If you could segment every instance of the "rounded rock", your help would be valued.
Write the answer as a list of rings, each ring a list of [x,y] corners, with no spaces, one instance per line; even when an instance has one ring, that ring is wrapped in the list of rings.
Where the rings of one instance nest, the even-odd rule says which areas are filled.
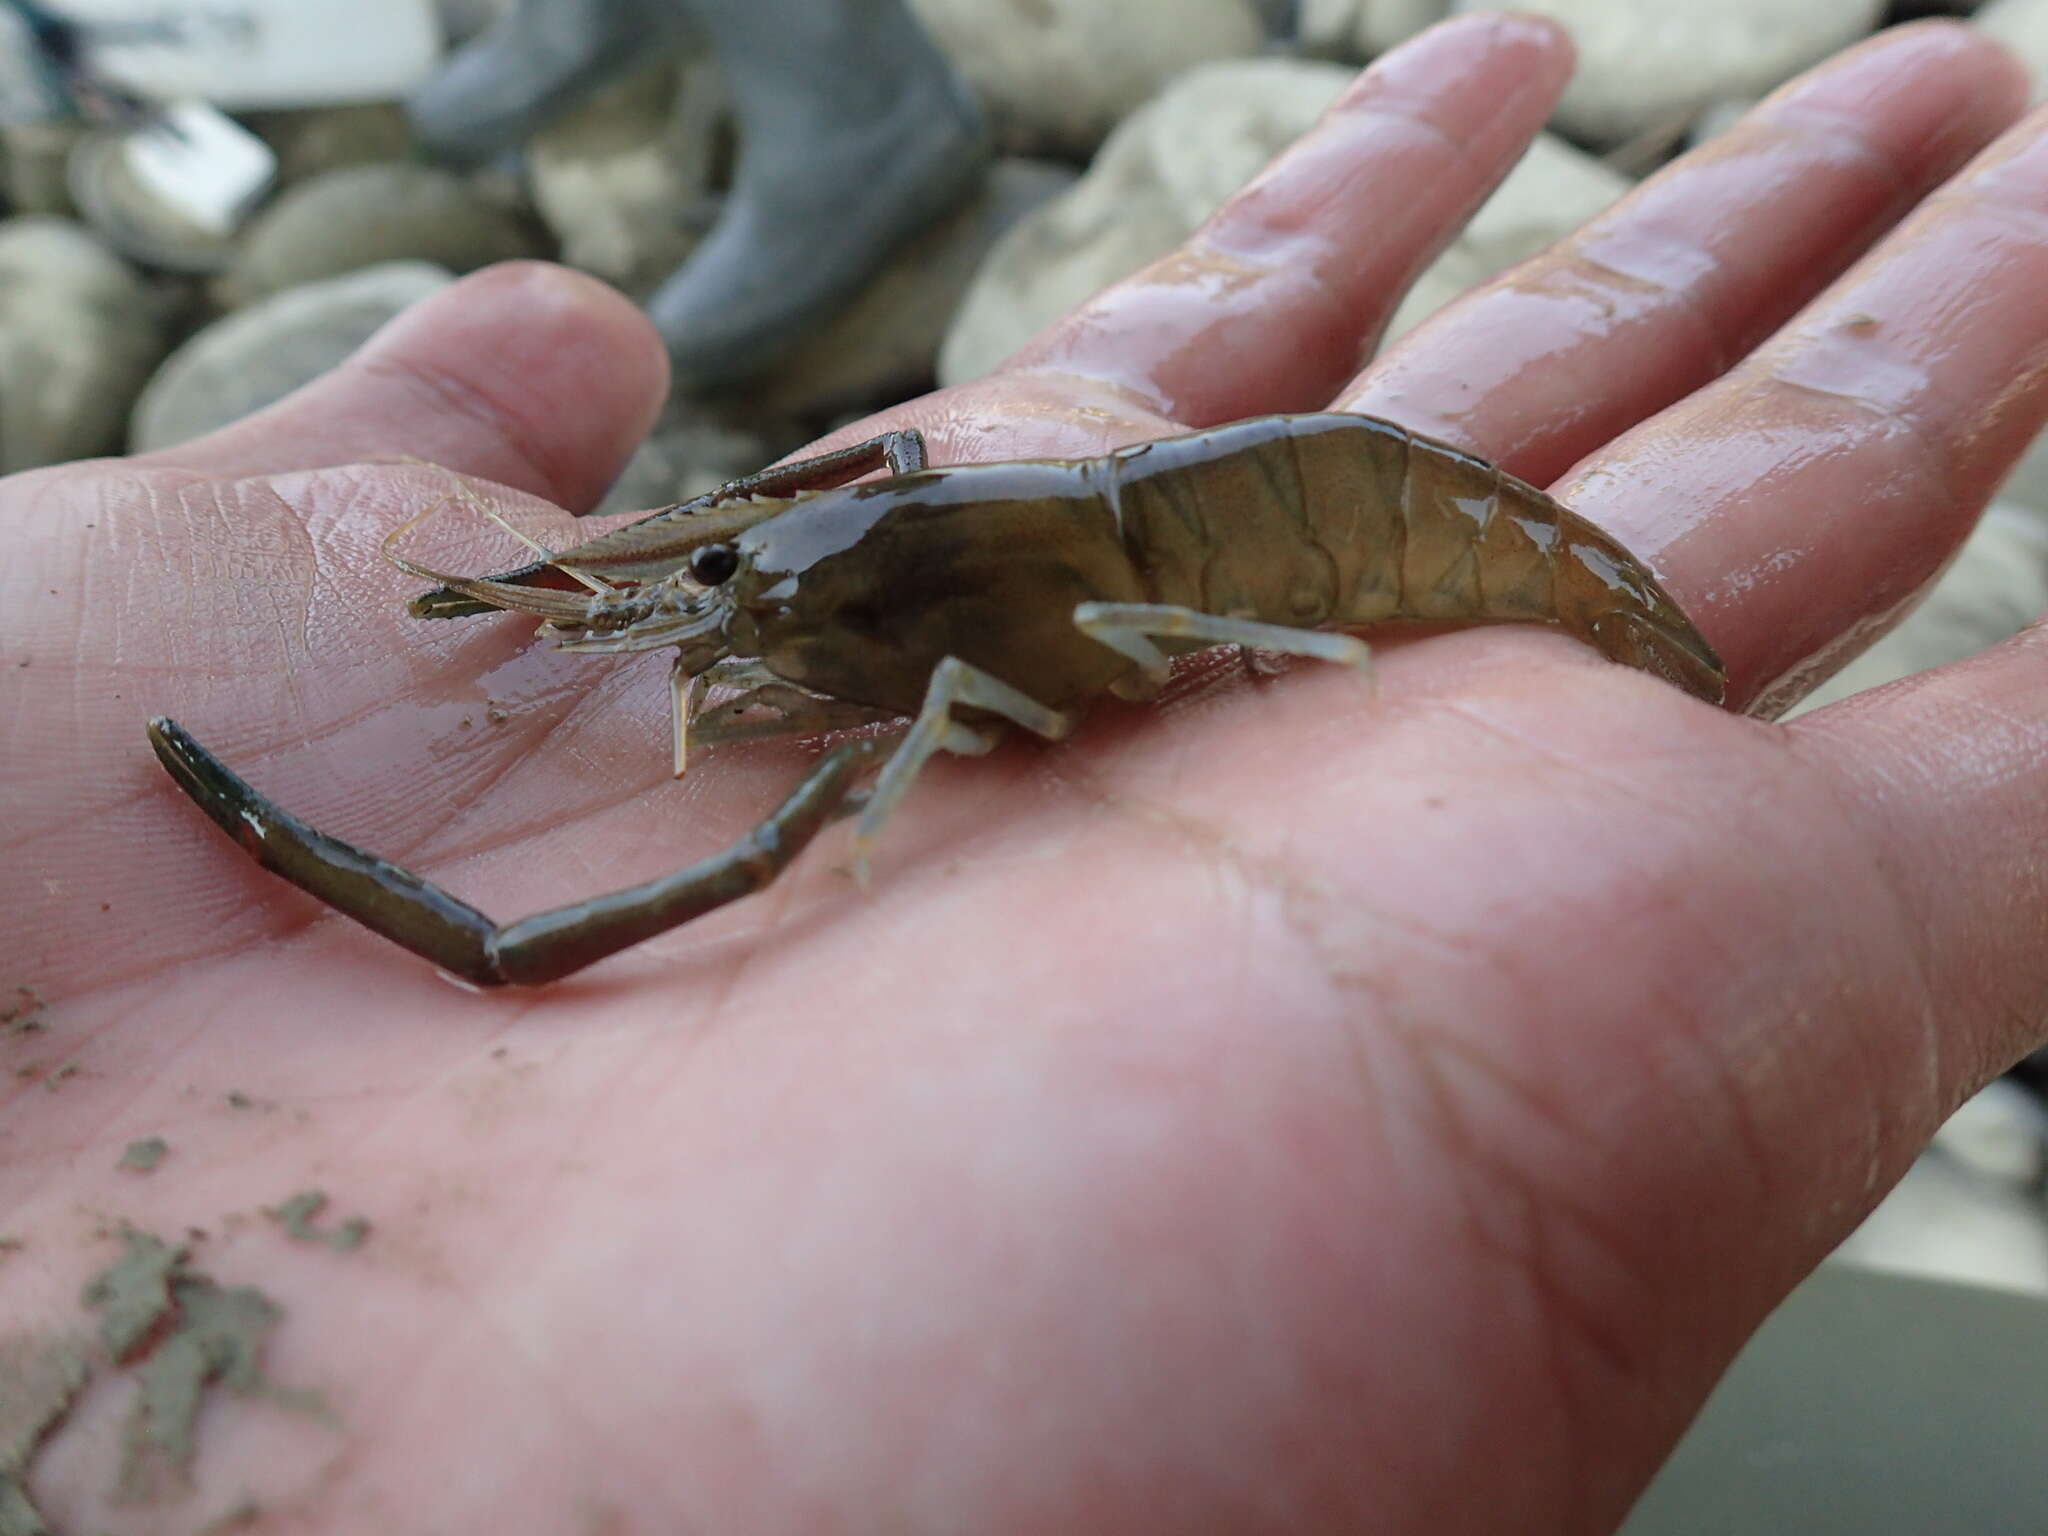
[[[1300,0],[1297,29],[1301,45],[1316,56],[1360,62],[1372,59],[1445,17],[1451,0]]]
[[[1011,152],[1088,158],[1114,125],[1183,72],[1201,63],[1257,54],[1265,43],[1265,27],[1256,7],[1244,0],[1176,0],[1171,6],[1118,0],[912,0],[912,9],[982,99],[998,141]]]
[[[1046,325],[1091,294],[1171,251],[1278,152],[1309,128],[1354,76],[1336,65],[1275,59],[1211,64],[1191,71],[1117,127],[1080,182],[1023,218],[993,247],[957,311],[938,358],[940,382],[954,384],[984,374]]]
[[[220,295],[227,308],[245,304],[297,286],[389,261],[425,261],[459,274],[500,261],[540,254],[539,243],[517,217],[481,196],[459,176],[423,166],[382,162],[330,171],[288,190],[252,221],[235,264],[221,280]]]
[[[119,450],[129,405],[164,349],[163,322],[156,302],[137,273],[78,224],[54,217],[29,217],[0,222],[0,474]]]
[[[1511,9],[1550,18],[1568,28],[1578,52],[1578,67],[1554,118],[1556,126],[1580,140],[1603,147],[1617,145],[1726,97],[1761,95],[1872,30],[1883,12],[1883,0],[1715,0],[1521,0],[1510,7],[1478,0],[1456,0],[1459,13]]]
[[[194,439],[260,409],[333,368],[398,313],[454,280],[447,270],[424,263],[386,263],[277,294],[216,321],[190,338],[165,361],[136,404],[131,433],[133,451],[154,451]]]
[[[292,186],[339,169],[404,159],[413,149],[409,125],[402,109],[392,102],[356,105],[252,114],[248,122],[271,146],[278,159],[277,179],[280,186]]]
[[[2026,67],[2033,81],[2032,100],[2037,104],[2048,99],[2048,0],[1992,0],[1971,18],[1976,25],[2015,53]]]
[[[526,142],[526,159],[535,207],[559,243],[562,261],[635,293],[652,288],[690,254],[701,238],[692,218],[706,208],[716,166],[725,101],[722,81],[708,60],[680,61],[666,55],[654,57],[548,123]]]

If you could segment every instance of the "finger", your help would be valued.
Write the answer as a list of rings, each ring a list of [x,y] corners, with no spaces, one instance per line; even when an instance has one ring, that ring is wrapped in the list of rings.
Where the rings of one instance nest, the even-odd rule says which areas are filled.
[[[1950,556],[1997,482],[2048,415],[2048,111],[2037,112],[1985,153],[1772,342],[1725,378],[1617,441],[1554,488],[1558,496],[1660,568],[1729,665],[1731,702],[1774,713],[1879,635]]]
[[[1799,758],[1826,774],[1869,855],[1861,880],[1881,884],[1898,913],[1899,942],[1927,995],[1945,1000],[1939,1016],[1925,1021],[1936,1070],[1909,1052],[1881,1062],[1901,1079],[1890,1086],[1899,1098],[1933,1087],[1942,1113],[2048,1038],[2048,943],[2048,866],[2040,852],[2048,843],[2048,627],[2039,625],[1982,655],[1817,710],[1786,727]]]
[[[1387,417],[1490,456],[1537,483],[1546,483],[1618,433],[1713,378],[1791,315],[1892,223],[2012,122],[2025,107],[2026,77],[2009,55],[1969,27],[1938,22],[1893,29],[1792,82],[1715,140],[1675,162],[1572,237],[1451,305],[1406,337],[1341,396],[1338,408]]]
[[[1255,413],[1319,405],[1352,370],[1406,287],[1520,156],[1563,88],[1571,62],[1563,32],[1541,19],[1489,13],[1435,27],[1368,68],[1311,132],[1229,202],[1181,248],[1084,304],[1017,354],[1001,371],[1043,367],[1115,384],[1172,417],[1198,427]]]
[[[562,267],[513,262],[472,275],[400,315],[337,368],[260,412],[205,437],[140,459],[233,478],[409,455],[527,491],[580,512],[596,502],[650,427],[667,389],[667,358],[652,328],[625,298],[603,284]]]

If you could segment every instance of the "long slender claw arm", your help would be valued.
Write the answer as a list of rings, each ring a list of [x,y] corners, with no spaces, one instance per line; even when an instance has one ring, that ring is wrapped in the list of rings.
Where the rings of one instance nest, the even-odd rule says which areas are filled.
[[[171,720],[159,717],[148,722],[149,740],[164,768],[209,817],[258,863],[365,926],[452,973],[484,986],[493,982],[490,946],[497,927],[486,915],[397,866],[318,831],[265,799]]]
[[[799,491],[834,488],[881,467],[893,474],[907,474],[926,468],[928,456],[922,435],[917,429],[897,429],[838,450],[743,476],[689,500],[650,513],[614,532],[661,520],[681,518],[753,496],[781,498]],[[418,595],[408,602],[408,611],[420,618],[454,618],[495,611],[495,606],[445,586]],[[575,586],[575,582],[544,560],[488,578],[492,582],[522,586]]]
[[[259,794],[171,720],[150,720],[148,735],[158,758],[183,790],[258,863],[376,933],[477,985],[540,984],[555,980],[767,886],[842,811],[880,744],[867,740],[846,743],[826,753],[774,812],[732,847],[674,874],[631,888],[545,912],[503,926],[415,874],[312,828]]]

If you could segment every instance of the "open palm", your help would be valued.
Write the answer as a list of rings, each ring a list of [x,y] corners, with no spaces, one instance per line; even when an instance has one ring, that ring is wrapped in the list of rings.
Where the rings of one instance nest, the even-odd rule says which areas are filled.
[[[174,452],[19,475],[4,487],[5,955],[50,999],[48,1033],[0,1040],[11,1065],[78,1064],[59,1084],[0,1077],[0,1227],[27,1245],[0,1268],[6,1318],[68,1324],[113,1222],[210,1233],[195,1262],[284,1304],[270,1374],[325,1395],[331,1421],[254,1400],[207,1416],[189,1504],[108,1503],[121,1397],[92,1393],[38,1462],[32,1487],[60,1528],[159,1531],[251,1494],[280,1531],[1610,1530],[1748,1330],[1882,1192],[1956,1100],[2035,1042],[2046,1000],[2048,662],[2037,639],[1784,727],[1711,709],[1546,630],[1469,631],[1383,646],[1376,690],[1336,667],[1255,679],[1227,655],[1184,671],[1162,709],[1104,705],[1071,742],[934,765],[889,828],[864,897],[831,830],[772,890],[540,993],[469,994],[249,865],[160,773],[141,722],[168,712],[283,805],[508,917],[671,870],[724,845],[780,796],[818,744],[727,746],[667,780],[664,661],[584,659],[533,646],[525,621],[419,625],[377,544],[440,491],[408,454],[580,511],[648,425],[664,383],[657,342],[623,301],[562,270],[514,266],[478,275],[401,319],[341,370],[259,416]],[[1653,565],[1729,662],[1734,703],[1765,717],[1871,637],[1931,579],[2048,406],[2048,116],[2011,131],[2025,87],[1992,46],[1946,24],[1896,30],[1804,78],[1567,242],[1446,312],[1354,378],[1357,361],[1408,280],[1520,153],[1570,67],[1546,24],[1489,16],[1443,26],[1389,57],[1186,248],[1071,315],[998,374],[858,423],[830,443],[915,424],[938,463],[1086,452],[1266,411],[1328,407],[1392,416],[1552,487]],[[345,1254],[226,1219],[314,1185],[375,1228]],[[172,1152],[146,1181],[114,1168],[124,1143],[156,1133]]]

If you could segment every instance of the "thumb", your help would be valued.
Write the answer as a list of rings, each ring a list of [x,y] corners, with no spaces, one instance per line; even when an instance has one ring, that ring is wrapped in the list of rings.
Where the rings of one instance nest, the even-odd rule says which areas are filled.
[[[198,440],[136,459],[137,464],[182,468],[220,477],[254,476],[394,457],[418,457],[548,499],[577,513],[595,503],[652,424],[667,393],[667,359],[659,338],[633,305],[616,291],[569,268],[519,261],[480,271],[400,314],[340,366],[265,409]]]

